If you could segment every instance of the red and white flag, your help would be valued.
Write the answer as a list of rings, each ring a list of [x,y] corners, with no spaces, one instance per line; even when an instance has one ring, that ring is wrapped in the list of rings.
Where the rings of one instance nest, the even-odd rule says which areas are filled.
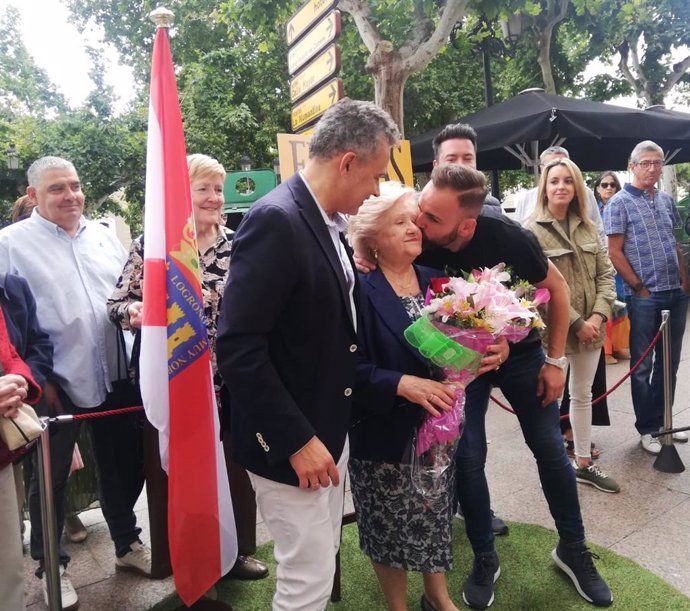
[[[159,430],[161,462],[169,477],[169,545],[176,589],[185,604],[192,605],[231,568],[237,556],[237,540],[224,458],[219,439],[219,425],[206,327],[204,323],[198,251],[195,234],[183,128],[173,66],[166,27],[159,27],[155,39],[152,64],[148,132],[146,190],[142,344],[140,361],[141,393],[148,420]]]

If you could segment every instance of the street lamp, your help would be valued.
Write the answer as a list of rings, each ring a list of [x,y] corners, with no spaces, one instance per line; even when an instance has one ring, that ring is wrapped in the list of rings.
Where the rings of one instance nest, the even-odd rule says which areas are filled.
[[[246,153],[240,158],[240,167],[241,171],[246,172],[250,171],[251,169],[251,160]]]
[[[12,171],[15,171],[19,169],[19,154],[14,143],[11,143],[5,152],[7,168]]]
[[[486,107],[493,105],[493,91],[490,61],[491,54],[500,55],[512,55],[522,31],[522,15],[518,13],[511,15],[509,19],[500,21],[503,40],[497,36],[492,22],[482,13],[476,23],[468,33],[469,39],[480,37],[474,45],[481,53],[483,74],[485,103]],[[498,174],[498,170],[491,170],[491,189],[493,196],[500,198]],[[455,47],[455,40],[458,32],[463,29],[464,25],[463,21],[457,21],[450,36],[451,42]]]

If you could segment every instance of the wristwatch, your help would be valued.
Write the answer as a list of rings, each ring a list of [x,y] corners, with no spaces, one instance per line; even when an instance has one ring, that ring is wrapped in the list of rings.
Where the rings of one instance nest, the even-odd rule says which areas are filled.
[[[554,358],[547,355],[545,357],[545,363],[551,365],[555,366],[563,370],[567,368],[568,364],[568,360],[566,356],[563,356],[558,358]]]

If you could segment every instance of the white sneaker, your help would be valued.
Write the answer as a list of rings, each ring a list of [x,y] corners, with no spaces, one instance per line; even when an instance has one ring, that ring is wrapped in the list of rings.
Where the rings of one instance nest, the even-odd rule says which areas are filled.
[[[684,443],[688,441],[688,434],[682,431],[680,431],[672,434],[672,439],[677,442]]]
[[[661,444],[658,438],[651,437],[651,434],[644,434],[640,436],[640,442],[644,450],[651,454],[658,455],[661,450]]]
[[[131,551],[123,556],[116,559],[116,568],[122,570],[127,570],[139,573],[150,578],[151,572],[151,552],[149,548],[138,541],[134,541],[130,546]]]
[[[71,611],[77,609],[79,605],[78,596],[67,575],[63,566],[60,566],[59,571],[60,577],[61,602],[63,611]],[[41,578],[44,598],[46,606],[49,606],[49,602],[45,572]]]

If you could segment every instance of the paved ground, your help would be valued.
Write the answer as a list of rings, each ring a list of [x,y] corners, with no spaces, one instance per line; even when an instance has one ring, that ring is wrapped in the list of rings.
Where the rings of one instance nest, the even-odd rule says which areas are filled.
[[[620,494],[606,494],[587,486],[579,486],[585,523],[589,539],[639,563],[690,597],[690,444],[675,445],[687,470],[680,474],[665,474],[653,469],[654,458],[639,448],[627,382],[608,399],[612,426],[595,429],[593,437],[603,453],[599,463],[623,487]],[[172,579],[151,581],[114,571],[114,554],[100,510],[94,510],[81,514],[90,534],[84,543],[67,545],[73,559],[69,570],[79,594],[82,609],[90,611],[135,611],[147,609],[173,591]],[[534,523],[554,528],[540,489],[535,465],[523,441],[515,417],[492,404],[487,418],[490,439],[488,472],[493,498],[492,503],[498,514],[509,520]],[[688,325],[679,376],[674,421],[675,426],[690,426],[690,325]],[[25,562],[28,588],[28,609],[35,611],[45,608],[38,580],[33,577],[33,562],[27,557]],[[609,388],[627,372],[627,361],[607,367]],[[143,496],[137,506],[139,521],[144,528],[144,540],[148,537],[146,500]],[[262,543],[269,539],[263,525],[259,523],[259,537]]]

